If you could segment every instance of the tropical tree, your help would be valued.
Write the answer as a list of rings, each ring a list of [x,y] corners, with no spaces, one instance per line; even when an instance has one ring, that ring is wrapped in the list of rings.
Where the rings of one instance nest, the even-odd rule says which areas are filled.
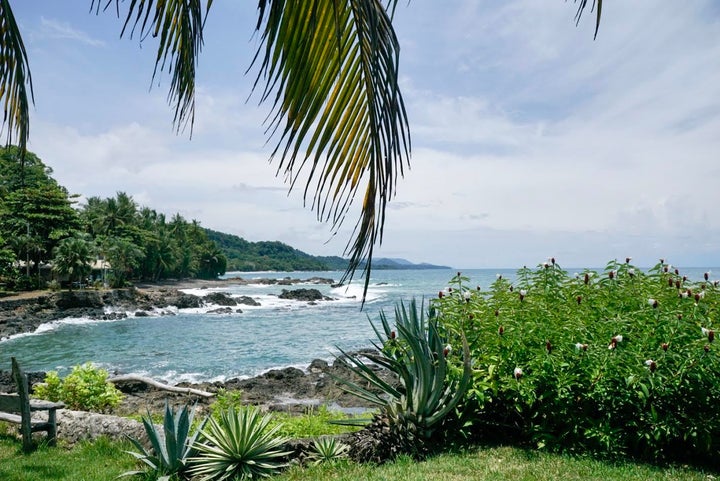
[[[277,159],[278,169],[292,188],[299,184],[319,219],[331,222],[334,232],[340,228],[354,198],[362,195],[361,213],[345,249],[351,260],[345,277],[351,277],[364,260],[367,288],[374,246],[382,240],[386,204],[393,196],[398,179],[408,164],[411,146],[408,120],[398,82],[399,44],[391,21],[398,0],[258,0],[257,28],[261,41],[253,63],[257,71],[254,88],[260,86],[260,99],[273,104],[267,132],[277,140],[270,156]],[[91,0],[91,9],[98,13],[114,4],[113,11],[125,14],[121,35],[158,38],[158,49],[153,77],[164,70],[171,76],[168,99],[174,110],[175,128],[179,131],[194,122],[196,65],[203,43],[203,28],[213,0],[149,0],[126,2],[119,0]],[[0,95],[3,101],[9,142],[15,136],[20,149],[22,164],[29,135],[29,104],[32,99],[32,82],[26,50],[8,0],[0,0]],[[577,21],[587,6],[587,0],[577,0]],[[597,0],[597,21],[599,25],[602,0]]]
[[[144,250],[130,240],[123,238],[109,238],[103,246],[103,251],[113,273],[112,283],[112,287],[123,287],[128,279],[132,278],[133,273],[140,265],[145,256]]]
[[[54,250],[53,266],[53,270],[61,276],[68,276],[70,282],[69,287],[71,291],[74,279],[80,284],[82,279],[90,273],[92,263],[94,259],[94,247],[91,241],[82,236],[75,236],[62,239]]]

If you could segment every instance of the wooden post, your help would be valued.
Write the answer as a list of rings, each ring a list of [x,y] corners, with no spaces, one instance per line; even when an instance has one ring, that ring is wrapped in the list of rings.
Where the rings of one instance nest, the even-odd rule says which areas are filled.
[[[15,357],[11,357],[12,369],[12,374],[18,389],[18,393],[20,397],[21,419],[21,428],[23,447],[23,452],[30,452],[33,448],[32,436],[31,417],[29,402],[29,387],[27,375],[20,369]]]

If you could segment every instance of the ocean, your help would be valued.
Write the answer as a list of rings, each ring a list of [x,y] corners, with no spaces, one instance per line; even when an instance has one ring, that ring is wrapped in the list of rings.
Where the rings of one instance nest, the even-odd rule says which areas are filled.
[[[36,332],[14,336],[0,342],[0,369],[9,369],[9,356],[16,356],[27,371],[56,370],[63,376],[75,365],[90,361],[112,373],[145,375],[171,383],[209,381],[223,381],[230,378],[255,376],[271,369],[293,366],[305,369],[316,358],[332,361],[338,349],[351,350],[368,347],[375,337],[370,322],[378,322],[378,313],[383,309],[391,319],[396,302],[434,298],[457,272],[456,270],[378,270],[373,272],[365,305],[361,311],[362,279],[358,278],[347,286],[333,288],[328,285],[300,284],[285,286],[252,284],[244,286],[230,285],[214,289],[184,290],[202,296],[214,291],[224,292],[234,296],[251,296],[262,304],[257,307],[241,305],[242,313],[216,314],[207,312],[219,306],[191,309],[173,310],[174,316],[152,311],[149,317],[135,317],[132,311],[125,320],[101,321],[79,318],[70,318],[43,325]],[[262,278],[290,278],[308,279],[314,276],[339,280],[343,272],[284,272],[228,273],[225,277],[242,277],[248,280]],[[461,271],[471,278],[470,286],[487,289],[499,274],[511,280],[515,278],[515,269],[471,269]],[[304,302],[278,299],[282,289],[295,289],[310,286],[337,300],[318,302],[315,306]],[[692,279],[699,280],[707,269],[692,268],[681,270]]]

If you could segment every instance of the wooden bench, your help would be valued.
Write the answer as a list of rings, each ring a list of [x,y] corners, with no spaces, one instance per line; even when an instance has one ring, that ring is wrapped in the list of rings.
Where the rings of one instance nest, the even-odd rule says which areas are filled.
[[[47,432],[47,441],[49,445],[54,445],[56,441],[56,410],[64,407],[64,403],[53,402],[29,398],[29,390],[28,377],[20,368],[14,356],[12,360],[12,374],[18,390],[18,394],[0,394],[0,420],[20,425],[20,430],[22,434],[23,450],[27,452],[33,449],[32,433],[42,431]],[[47,411],[47,421],[33,420],[31,414],[38,411]]]

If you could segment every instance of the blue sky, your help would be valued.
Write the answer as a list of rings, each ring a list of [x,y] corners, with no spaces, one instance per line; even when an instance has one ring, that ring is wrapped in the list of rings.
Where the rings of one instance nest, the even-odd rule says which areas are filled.
[[[606,2],[598,39],[593,42],[594,18],[589,11],[576,28],[573,3],[560,0],[451,1],[415,0],[398,5],[395,22],[401,44],[401,80],[413,136],[412,164],[389,207],[384,242],[378,254],[468,268],[533,266],[553,255],[565,267],[599,266],[611,259],[632,256],[638,265],[652,265],[661,257],[681,266],[720,267],[720,73],[720,15],[715,0]],[[12,4],[28,50],[35,91],[30,148],[54,169],[54,176],[73,193],[106,197],[124,190],[140,203],[169,214],[176,212],[207,227],[256,240],[280,240],[312,254],[341,255],[355,219],[349,216],[346,229],[334,237],[286,186],[268,161],[271,148],[263,133],[262,122],[269,109],[250,94],[254,73],[245,74],[255,50],[255,1],[216,1],[210,13],[198,73],[198,92],[194,136],[173,133],[171,109],[165,100],[169,79],[161,75],[150,89],[156,46],[152,39],[118,38],[122,23],[111,13],[90,14],[90,0],[13,0]]]

